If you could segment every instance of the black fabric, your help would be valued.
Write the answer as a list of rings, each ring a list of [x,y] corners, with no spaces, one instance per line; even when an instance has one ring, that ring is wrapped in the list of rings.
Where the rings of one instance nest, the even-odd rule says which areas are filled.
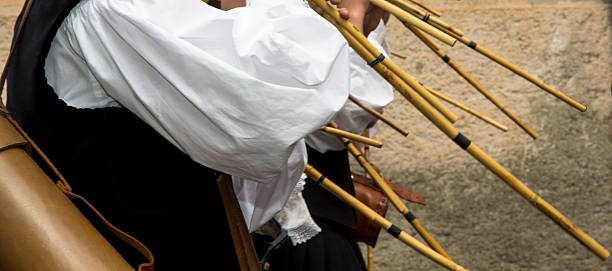
[[[302,193],[314,221],[321,227],[322,231],[314,237],[302,244],[295,246],[288,240],[276,249],[272,249],[266,257],[271,271],[362,271],[366,269],[362,254],[356,242],[350,238],[347,232],[348,227],[352,228],[356,226],[355,212],[351,207],[323,188],[315,180],[307,182]],[[321,153],[307,145],[308,163],[323,174],[327,178],[352,195],[355,195],[353,183],[351,177],[347,150]],[[254,242],[260,258],[265,254],[270,242],[268,237],[253,234]]]
[[[239,270],[227,222],[215,180],[215,172],[194,162],[129,111],[121,108],[89,109],[76,109],[68,106],[56,96],[52,88],[46,83],[43,67],[50,43],[60,23],[77,1],[71,0],[36,0],[23,30],[23,34],[18,43],[8,76],[8,108],[18,122],[49,157],[72,186],[75,193],[83,195],[116,226],[140,240],[152,250],[156,260],[156,271],[185,270],[190,267],[205,264],[207,258],[223,264],[222,270]],[[141,263],[141,259],[133,251],[114,239],[109,237],[109,241],[133,264]]]
[[[285,242],[277,248],[271,250],[267,261],[269,265],[270,271],[335,271],[339,270],[346,271],[363,271],[367,269],[362,255],[357,243],[352,240],[348,236],[345,226],[333,222],[319,217],[313,217],[315,221],[322,229],[320,233],[308,241],[304,243],[294,246],[289,240]],[[263,238],[259,238],[255,235],[254,239],[258,253],[262,254],[262,249],[267,248],[266,243],[262,242]]]
[[[340,200],[334,195],[313,182],[307,182],[302,193],[312,216],[320,217],[351,228],[355,228],[356,222],[355,211],[345,203]],[[307,145],[308,163],[341,188],[352,195],[355,195],[354,187],[352,181],[350,171],[348,155],[347,150],[339,151],[330,151],[321,153]]]

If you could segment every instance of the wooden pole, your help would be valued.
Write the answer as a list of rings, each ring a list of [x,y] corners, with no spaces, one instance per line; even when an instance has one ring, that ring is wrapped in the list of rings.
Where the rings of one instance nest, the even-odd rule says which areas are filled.
[[[373,271],[373,247],[370,245],[368,245],[367,248],[368,267],[368,271]]]
[[[259,261],[252,239],[247,227],[238,202],[235,195],[230,176],[225,174],[220,174],[216,180],[226,216],[232,239],[234,245],[234,249],[238,260],[241,271],[261,271],[261,267]]]
[[[477,81],[473,78],[441,50],[439,46],[432,40],[419,30],[408,24],[403,24],[411,31],[424,43],[461,76],[496,106],[507,116],[512,120],[528,134],[534,139],[536,139],[540,136],[532,128],[519,118],[503,104],[492,94]]]
[[[425,32],[450,46],[454,46],[456,39],[450,35],[436,28],[431,25],[424,22],[412,14],[407,12],[396,6],[389,3],[384,0],[370,0],[370,3],[375,5],[388,12],[394,15],[403,22],[407,22],[417,27]]]
[[[396,51],[391,50],[390,53],[395,56],[399,57],[403,59],[405,59],[408,57]]]
[[[349,151],[372,179],[383,193],[389,199],[392,204],[414,228],[425,241],[429,244],[431,248],[450,260],[450,256],[445,251],[439,244],[423,226],[417,218],[401,200],[397,195],[390,187],[382,177],[366,159],[357,146],[346,138],[339,136],[339,138],[346,146]],[[337,127],[336,123],[332,121],[330,124],[333,127]]]
[[[424,86],[425,88],[433,94],[441,99],[446,101],[475,116],[488,123],[505,132],[509,129],[507,127],[488,117],[452,99],[437,91],[426,86]]]
[[[521,69],[503,58],[495,54],[464,36],[460,37],[451,33],[448,35],[452,35],[464,44],[492,60],[503,66],[511,71],[527,80],[558,98],[565,102],[571,106],[583,112],[587,110],[586,106],[576,101],[570,97],[563,93],[549,86]]]
[[[462,31],[435,17],[431,17],[431,13],[424,12],[413,6],[403,0],[386,0],[391,4],[396,6],[407,12],[408,12],[417,17],[423,21],[444,32],[448,34],[449,31],[459,36],[463,36],[464,35],[463,31]]]
[[[360,135],[354,134],[344,130],[339,129],[336,127],[330,127],[324,126],[319,129],[322,131],[332,134],[345,137],[359,142],[365,144],[379,148],[381,148],[383,144],[382,142],[369,138]]]
[[[580,242],[603,260],[607,259],[609,255],[608,251],[596,241],[578,228],[568,219],[524,185],[524,184],[475,145],[466,137],[458,131],[445,119],[410,88],[400,79],[384,65],[373,65],[373,68],[401,93],[427,118],[458,145],[469,153],[476,159],[531,203],[535,207],[554,221]],[[348,30],[336,24],[337,20],[347,22],[339,16],[338,12],[322,0],[309,0],[322,8],[325,13],[323,17],[327,19],[334,24],[347,40],[351,47],[368,63],[377,58],[361,44],[368,42],[362,34],[353,36]]]
[[[424,4],[417,0],[409,0],[409,1],[422,8],[430,12],[436,16],[439,17],[442,15],[441,13],[432,8],[430,8],[425,5]]]
[[[349,99],[354,103],[363,109],[382,121],[387,124],[401,134],[405,136],[406,136],[410,133],[409,132],[402,128],[386,117],[379,112],[371,108],[364,104],[356,98],[353,96],[349,94]]]
[[[453,113],[436,98],[419,84],[418,81],[404,71],[398,66],[387,58],[381,53],[369,42],[366,42],[362,45],[370,54],[377,56],[369,62],[369,65],[375,67],[379,63],[380,63],[392,72],[398,76],[398,79],[403,81],[406,88],[411,88],[413,89],[446,118],[453,123],[459,118]],[[351,24],[347,21],[343,19],[338,15],[336,10],[325,2],[325,0],[310,0],[308,1],[319,6],[323,5],[322,9],[329,13],[335,13],[338,17],[334,19],[334,16],[328,18],[329,21],[340,29],[343,29],[352,35],[359,36],[367,41],[367,39]],[[395,89],[399,90],[401,89],[397,88]]]
[[[384,229],[394,237],[416,250],[420,253],[449,270],[467,270],[423,244],[407,233],[374,211],[354,197],[336,185],[331,181],[325,177],[318,171],[307,163],[305,173],[308,177],[344,202],[348,204],[367,218]]]

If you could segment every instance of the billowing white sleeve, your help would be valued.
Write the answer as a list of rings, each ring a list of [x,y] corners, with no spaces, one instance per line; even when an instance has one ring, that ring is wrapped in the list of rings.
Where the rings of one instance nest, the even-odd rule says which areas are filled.
[[[372,68],[355,52],[351,48],[350,59],[350,77],[351,83],[350,94],[363,103],[376,110],[380,111],[393,100],[393,87]],[[364,131],[370,122],[374,119],[372,115],[351,101],[349,100],[345,105],[334,117],[334,121],[338,124],[339,128],[356,134],[363,135]],[[316,131],[306,137],[306,144],[320,152],[325,152],[331,150],[341,150],[345,148],[343,144],[337,136],[320,131]],[[386,33],[384,24],[381,20],[377,28],[368,35],[368,39],[385,57],[389,57],[389,49],[385,39]],[[370,136],[373,137],[377,131],[376,125],[370,131]]]
[[[281,169],[281,173],[279,177],[275,182],[265,183],[258,182],[234,176],[232,176],[234,190],[246,223],[247,227],[251,232],[257,229],[269,220],[282,209],[304,172],[307,159],[306,147],[303,138],[295,146],[290,155],[286,165]]]
[[[235,176],[266,183],[278,180],[297,141],[329,121],[346,102],[349,86],[348,46],[340,34],[326,21],[310,9],[292,1],[269,1],[264,5],[252,5],[227,11],[217,10],[197,0],[170,1],[166,0],[83,0],[75,7],[59,29],[46,62],[46,78],[61,98],[74,107],[94,108],[112,106],[125,106],[194,160],[206,166]]]

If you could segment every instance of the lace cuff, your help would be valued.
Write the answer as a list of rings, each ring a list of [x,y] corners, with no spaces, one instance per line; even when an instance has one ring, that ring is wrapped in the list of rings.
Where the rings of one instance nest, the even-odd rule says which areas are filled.
[[[294,246],[307,241],[318,234],[322,230],[314,221],[311,217],[304,199],[301,193],[304,187],[306,176],[303,174],[293,190],[287,202],[281,211],[274,216],[274,219],[278,222],[282,229],[287,231],[290,238]]]

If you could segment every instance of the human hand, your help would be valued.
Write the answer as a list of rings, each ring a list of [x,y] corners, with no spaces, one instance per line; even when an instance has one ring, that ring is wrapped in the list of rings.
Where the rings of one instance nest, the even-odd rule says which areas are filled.
[[[342,18],[343,18],[347,20],[349,19],[349,13],[347,9],[345,8],[338,8],[337,10]],[[311,8],[316,12],[321,15],[323,15],[323,10],[318,6],[309,1],[310,2],[308,2]],[[331,3],[337,6],[344,0],[330,0]]]
[[[389,13],[378,7],[374,5],[370,4],[370,0],[343,0],[338,6],[342,8],[347,8],[349,15],[349,21],[361,32],[366,36],[373,30],[377,27],[381,19],[386,21],[389,17]]]

